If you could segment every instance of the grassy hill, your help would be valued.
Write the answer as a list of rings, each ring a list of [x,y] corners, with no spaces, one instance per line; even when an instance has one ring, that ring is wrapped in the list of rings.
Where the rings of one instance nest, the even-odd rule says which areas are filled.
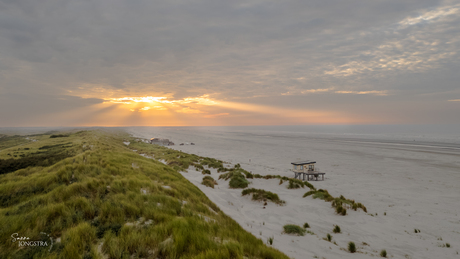
[[[220,161],[198,157],[143,143],[139,143],[124,133],[103,131],[83,131],[75,133],[36,136],[27,140],[20,136],[0,138],[0,227],[0,258],[190,258],[289,258],[280,252],[267,246],[260,240],[244,230],[233,220],[227,216],[198,189],[178,172],[192,163],[221,165]],[[18,247],[18,241],[12,241],[12,233],[35,240],[43,239],[43,232],[52,237],[54,246],[35,247]],[[139,155],[140,150],[165,160],[168,165]],[[131,141],[128,148],[122,141]],[[139,150],[134,153],[131,148]],[[8,141],[2,143],[3,138]]]

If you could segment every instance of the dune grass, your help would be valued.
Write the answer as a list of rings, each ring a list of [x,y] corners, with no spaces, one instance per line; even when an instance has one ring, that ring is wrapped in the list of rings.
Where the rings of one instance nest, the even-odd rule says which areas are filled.
[[[203,177],[203,179],[202,184],[209,187],[214,188],[215,185],[217,185],[217,182],[210,176],[207,176]]]
[[[288,224],[283,226],[284,230],[284,233],[289,234],[293,234],[301,236],[304,236],[306,231],[305,229],[297,225],[292,224]]]
[[[262,189],[249,188],[251,189],[246,189],[242,191],[242,196],[252,194],[252,200],[260,201],[264,201],[269,200],[279,205],[284,205],[285,203],[285,201],[279,199],[278,195],[269,191],[266,191]]]
[[[244,258],[289,258],[279,251],[266,246],[263,242],[244,230],[233,220],[227,216],[196,187],[177,172],[193,164],[215,168],[223,165],[219,160],[207,159],[158,146],[139,142],[124,133],[101,131],[82,131],[65,137],[53,138],[47,137],[31,144],[25,152],[35,152],[41,147],[72,142],[73,155],[48,166],[31,166],[0,176],[0,240],[11,240],[10,235],[14,233],[34,238],[45,232],[55,239],[60,238],[61,242],[55,242],[51,250],[34,247],[19,248],[16,242],[0,242],[1,256],[7,258],[103,258],[102,253],[108,258]],[[152,155],[159,159],[164,159],[169,165],[141,156],[137,153]],[[11,151],[11,147],[0,151],[0,157]],[[66,149],[65,145],[53,147],[59,149]],[[123,141],[132,142],[129,146],[124,145]]]
[[[234,169],[227,173],[221,174],[218,179],[222,179],[226,180],[230,179],[229,184],[230,188],[244,188],[248,187],[249,183],[249,182],[246,178],[244,172],[245,170],[242,169],[238,167],[239,168]],[[250,178],[252,175],[251,173]]]
[[[362,211],[367,212],[367,208],[363,205],[361,203],[357,203],[353,200],[347,199],[342,195],[339,197],[334,198],[333,196],[329,194],[327,190],[319,189],[318,190],[312,189],[304,194],[303,197],[306,197],[311,196],[315,199],[321,199],[327,202],[331,202],[331,206],[334,207],[337,214],[345,216],[347,213],[347,208],[352,209],[356,211],[358,208],[364,210]]]
[[[356,246],[354,242],[349,242],[348,245],[348,251],[351,253],[355,253],[356,251]]]
[[[337,225],[336,224],[333,230],[334,233],[341,233],[341,228]]]
[[[302,181],[298,179],[294,179],[290,178],[289,181],[288,187],[286,188],[291,189],[305,188],[303,187],[306,185]]]

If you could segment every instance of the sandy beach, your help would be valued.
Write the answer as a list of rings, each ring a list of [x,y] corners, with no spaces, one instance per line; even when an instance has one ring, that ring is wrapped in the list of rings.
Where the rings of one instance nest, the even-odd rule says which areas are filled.
[[[274,237],[273,246],[293,258],[361,258],[378,257],[382,249],[386,249],[389,258],[460,258],[460,208],[458,201],[460,197],[460,145],[451,142],[417,141],[410,139],[374,139],[357,136],[346,138],[328,135],[231,131],[207,129],[193,130],[181,128],[131,128],[127,131],[136,136],[146,138],[157,137],[168,138],[177,144],[171,148],[198,155],[216,158],[229,162],[229,166],[239,163],[245,169],[255,174],[265,175],[270,174],[293,177],[290,162],[307,159],[316,161],[318,170],[326,173],[325,181],[311,182],[316,188],[326,189],[334,196],[342,196],[365,204],[368,212],[348,210],[346,217],[337,215],[329,203],[322,200],[301,196],[310,189],[287,189],[287,183],[279,184],[279,180],[251,179],[250,188],[257,188],[277,193],[287,204],[281,207],[269,202],[265,209],[263,204],[241,196],[241,189],[230,189],[227,181],[219,180],[215,190],[201,184],[203,176],[200,172],[190,169],[184,176],[203,191],[211,200],[245,229],[266,242],[269,237]],[[302,226],[307,221],[314,235],[294,236],[282,233],[284,224],[296,224]],[[352,254],[345,250],[349,241],[356,243],[359,252]],[[334,225],[339,225],[343,233],[337,234],[332,232]],[[333,236],[331,243],[323,239],[329,233]],[[215,170],[211,170],[211,176],[216,180],[219,175]],[[178,145],[193,142],[197,145]],[[421,232],[415,233],[415,228]]]

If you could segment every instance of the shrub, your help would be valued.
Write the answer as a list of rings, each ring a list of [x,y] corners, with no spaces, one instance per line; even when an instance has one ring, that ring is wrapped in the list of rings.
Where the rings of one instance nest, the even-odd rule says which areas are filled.
[[[252,193],[252,200],[262,201],[267,200],[269,200],[277,204],[282,205],[286,202],[284,201],[279,199],[278,195],[269,191],[266,191],[262,189],[249,188],[251,189],[246,189],[242,191],[242,196],[244,196]]]
[[[304,236],[306,231],[306,230],[297,225],[289,224],[283,226],[284,229],[284,233],[291,234],[295,234],[300,236]]]
[[[387,253],[385,249],[383,249],[382,251],[381,249],[380,255],[381,257],[385,257],[386,258],[387,257]]]
[[[356,251],[356,247],[354,242],[349,242],[348,245],[348,251],[351,253],[355,253]]]
[[[445,246],[448,248],[450,248],[450,243],[446,243]]]
[[[334,233],[341,233],[341,230],[339,226],[337,225],[336,225],[333,230]]]
[[[206,169],[202,171],[202,174],[211,174],[210,170]]]
[[[332,239],[332,236],[328,233],[326,237],[326,238],[330,243]]]
[[[303,227],[306,228],[310,228],[309,224],[308,223],[304,223]]]

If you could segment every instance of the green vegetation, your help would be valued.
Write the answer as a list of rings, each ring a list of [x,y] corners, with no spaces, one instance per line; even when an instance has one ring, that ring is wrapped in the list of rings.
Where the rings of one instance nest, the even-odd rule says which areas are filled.
[[[211,174],[210,170],[205,169],[205,170],[202,171],[202,174]]]
[[[308,223],[304,223],[303,227],[306,228],[310,228],[310,225]]]
[[[290,224],[288,224],[283,226],[284,230],[284,233],[291,234],[295,234],[300,236],[304,236],[306,231],[305,229],[300,227],[301,226]]]
[[[337,225],[336,224],[333,230],[334,233],[341,233],[341,230],[339,226]]]
[[[450,244],[450,243],[446,243],[445,245],[448,249],[449,248],[451,247]]]
[[[269,237],[267,240],[270,245],[272,245],[274,240],[274,237]]]
[[[203,179],[202,184],[209,187],[214,188],[215,185],[217,185],[217,182],[210,176],[207,176],[203,177]]]
[[[0,174],[10,173],[24,168],[37,166],[44,167],[50,166],[68,157],[75,155],[81,147],[76,145],[78,143],[69,142],[63,143],[61,140],[51,141],[52,145],[43,145],[41,141],[37,142],[30,142],[27,136],[15,136],[11,137],[4,137],[0,138],[0,146],[9,148],[2,150],[0,157]],[[19,144],[22,148],[16,148]]]
[[[387,253],[385,249],[383,249],[382,251],[381,249],[380,256],[386,258],[387,257]]]
[[[306,185],[305,186],[309,187],[311,190],[316,190],[316,189],[312,184],[307,181],[302,182]]]
[[[348,245],[348,251],[351,253],[355,253],[356,251],[356,247],[354,242],[349,242]]]
[[[236,169],[224,174],[219,175],[219,179],[223,179],[227,180],[230,179],[229,186],[232,188],[246,188],[249,184],[249,182],[245,177],[243,173],[245,170],[238,168]]]
[[[290,178],[289,180],[289,184],[287,188],[290,189],[297,189],[301,187],[304,188],[304,184],[301,180],[297,179],[294,179]]]
[[[258,189],[250,188],[251,189],[246,189],[242,191],[242,196],[252,194],[252,200],[260,201],[264,201],[269,200],[277,204],[281,205],[285,204],[285,201],[279,199],[278,195],[269,191],[266,191],[262,189]]]
[[[420,230],[418,229],[414,229],[414,233],[420,233]],[[441,240],[442,240],[442,239],[441,238]]]
[[[325,200],[327,202],[331,202],[331,206],[335,208],[336,209],[336,213],[343,216],[347,214],[347,208],[350,208],[356,211],[359,208],[363,210],[364,212],[368,212],[365,206],[360,203],[357,203],[353,200],[346,199],[342,194],[339,198],[335,198],[331,195],[329,194],[327,190],[320,189],[318,190],[312,189],[303,195],[303,197],[311,196],[311,194],[314,199],[320,198],[319,199]]]
[[[0,134],[0,150],[8,149],[9,148],[24,144],[29,142],[29,140],[27,140],[25,136],[16,135],[12,136],[11,136]]]
[[[265,179],[280,179],[284,181],[290,181],[288,180],[292,178],[285,177],[287,176],[273,175],[267,175],[263,176],[259,174],[254,174],[254,178]]]
[[[51,135],[50,138],[57,138],[68,137],[71,135],[69,134],[54,134],[56,135]]]
[[[326,237],[327,241],[331,242],[332,238],[332,237],[333,236],[328,233]]]
[[[55,150],[61,152],[68,151],[71,156],[62,159],[49,166],[31,166],[0,176],[0,240],[1,257],[8,258],[195,258],[282,258],[288,258],[241,228],[236,222],[227,216],[196,187],[183,177],[178,171],[192,164],[212,167],[222,165],[218,160],[207,159],[158,146],[139,142],[123,133],[109,133],[102,131],[84,131],[72,134],[64,138],[51,138],[41,135],[39,141],[25,144],[30,150],[19,150],[25,154],[38,152],[40,147],[49,146],[41,151]],[[48,233],[55,240],[60,236],[61,242],[55,242],[52,248],[28,247],[19,248],[17,242],[7,242],[13,232],[35,240],[40,237],[40,232]],[[15,146],[0,151],[0,158],[12,152],[19,152]],[[169,165],[141,156],[135,152],[166,160]],[[131,141],[128,147],[122,141]]]

